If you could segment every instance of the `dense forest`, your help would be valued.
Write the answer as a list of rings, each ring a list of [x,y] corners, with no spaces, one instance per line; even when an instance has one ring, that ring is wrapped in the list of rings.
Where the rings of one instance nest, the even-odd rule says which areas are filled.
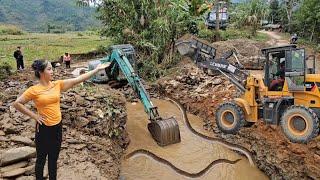
[[[24,29],[24,30],[31,31],[50,32],[55,31],[57,32],[62,31],[79,31],[99,27],[99,21],[95,17],[95,9],[91,7],[79,7],[74,0],[8,0],[0,0],[0,23],[17,25]]]

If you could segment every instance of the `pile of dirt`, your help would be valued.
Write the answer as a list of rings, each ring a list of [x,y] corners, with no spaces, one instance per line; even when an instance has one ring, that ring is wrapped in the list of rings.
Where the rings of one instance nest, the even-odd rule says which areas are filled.
[[[246,67],[244,68],[253,69],[262,69],[265,61],[265,59],[261,53],[261,49],[264,48],[268,47],[269,45],[264,42],[257,42],[252,40],[246,39],[232,39],[234,40],[221,41],[215,42],[211,44],[216,48],[216,57],[220,57],[225,53],[230,50],[235,50],[238,52],[237,56],[241,64],[242,64]],[[230,57],[230,61],[235,63],[236,61],[235,57]]]
[[[229,101],[238,96],[237,90],[228,80],[221,76],[208,76],[191,63],[182,62],[179,66],[182,70],[177,73],[175,77],[167,77],[158,81],[160,92],[161,95],[165,93],[181,102],[189,112],[199,116],[204,119],[204,128],[213,132],[214,136],[222,138],[229,142],[246,147],[251,152],[255,159],[257,166],[273,179],[306,179],[311,178],[316,179],[320,179],[320,144],[318,139],[315,139],[306,145],[304,144],[295,144],[288,141],[283,135],[279,127],[270,126],[262,122],[259,122],[252,126],[247,128],[242,128],[238,134],[234,135],[227,135],[220,132],[217,127],[214,118],[216,108],[221,103]]]
[[[180,103],[184,104],[189,112],[199,115],[206,119],[213,114],[214,109],[218,106],[219,103],[230,100],[237,95],[237,90],[224,76],[220,75],[213,76],[209,76],[201,70],[196,67],[190,60],[186,59],[178,65],[180,69],[178,74],[175,75],[175,77],[166,77],[161,79],[157,82],[159,85],[158,89],[160,89],[167,94],[180,101]],[[199,108],[191,108],[194,106]]]
[[[66,92],[62,93],[61,104],[63,127],[63,141],[58,163],[58,178],[63,179],[118,179],[120,171],[120,159],[129,142],[128,135],[126,131],[126,120],[125,99],[122,94],[107,87],[101,86],[98,87],[93,84],[85,83],[74,88]],[[11,106],[19,94],[20,94],[28,87],[34,84],[35,80],[29,80],[33,73],[27,70],[0,82],[0,141],[1,157],[0,162],[8,156],[6,154],[14,149],[24,147],[34,149],[35,121],[24,115],[18,112]],[[33,154],[24,158],[0,165],[0,173],[2,177],[20,177],[20,179],[34,179],[34,173],[35,155]],[[55,79],[64,79],[71,75],[64,70],[57,70]],[[32,102],[25,105],[31,109],[35,110]],[[21,163],[18,165],[8,169],[8,165]],[[25,152],[22,150],[15,150],[21,152]]]

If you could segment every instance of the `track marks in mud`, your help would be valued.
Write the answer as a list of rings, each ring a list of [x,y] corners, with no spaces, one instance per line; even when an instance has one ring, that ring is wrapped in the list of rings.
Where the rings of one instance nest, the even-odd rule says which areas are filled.
[[[166,99],[170,101],[171,103],[175,104],[179,108],[183,115],[183,118],[187,126],[187,129],[191,131],[194,134],[204,140],[211,142],[217,143],[226,147],[230,149],[241,153],[245,155],[249,161],[251,165],[255,166],[253,159],[251,155],[250,151],[243,147],[235,144],[230,143],[222,139],[210,137],[200,133],[195,130],[190,123],[188,119],[186,111],[182,105],[178,101],[171,97],[167,96]]]
[[[196,173],[191,173],[178,168],[170,162],[165,159],[162,158],[147,150],[143,149],[139,149],[130,153],[124,158],[129,159],[139,156],[145,156],[149,158],[151,158],[158,162],[167,166],[174,170],[175,172],[181,175],[191,178],[197,178],[202,176],[208,172],[211,168],[212,167],[216,165],[225,163],[230,164],[234,164],[241,160],[242,159],[237,159],[233,161],[225,159],[220,159],[212,161],[209,165],[202,170]]]

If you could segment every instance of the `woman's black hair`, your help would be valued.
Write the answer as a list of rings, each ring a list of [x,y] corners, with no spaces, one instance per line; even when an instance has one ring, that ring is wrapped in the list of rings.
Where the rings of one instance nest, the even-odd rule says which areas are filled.
[[[40,71],[42,74],[42,71],[43,73],[48,64],[48,61],[44,60],[35,60],[32,65],[32,67],[35,72],[35,76],[39,79],[40,79]]]

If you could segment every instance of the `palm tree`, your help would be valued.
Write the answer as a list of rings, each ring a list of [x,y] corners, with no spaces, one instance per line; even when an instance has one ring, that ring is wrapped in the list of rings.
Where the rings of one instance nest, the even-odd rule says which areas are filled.
[[[244,23],[245,24],[251,27],[251,33],[254,37],[256,34],[256,32],[259,25],[260,20],[268,13],[268,7],[264,0],[251,0],[239,5],[236,9],[236,15],[237,17],[233,19],[236,19],[236,24],[240,27],[242,27]]]

